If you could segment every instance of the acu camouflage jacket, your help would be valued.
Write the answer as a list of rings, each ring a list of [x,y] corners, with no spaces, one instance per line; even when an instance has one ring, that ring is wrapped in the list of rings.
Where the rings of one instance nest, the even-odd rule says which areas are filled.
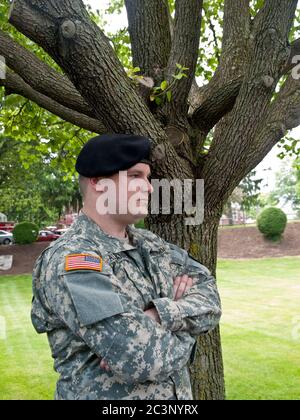
[[[120,400],[125,399],[161,400],[174,399],[184,400],[192,398],[188,364],[195,342],[195,337],[212,329],[218,324],[221,314],[219,297],[214,279],[206,267],[190,257],[186,251],[165,241],[149,231],[129,226],[127,230],[131,243],[124,242],[103,232],[98,225],[82,213],[68,231],[42,253],[36,262],[33,273],[33,299],[31,316],[33,324],[38,333],[47,333],[55,368],[60,376],[57,384],[55,398],[67,400],[78,399]],[[195,284],[177,301],[173,301],[173,277],[185,273],[196,279]],[[161,325],[146,316],[143,311],[155,305],[161,320]],[[106,360],[111,370],[107,372],[98,365],[101,358]]]

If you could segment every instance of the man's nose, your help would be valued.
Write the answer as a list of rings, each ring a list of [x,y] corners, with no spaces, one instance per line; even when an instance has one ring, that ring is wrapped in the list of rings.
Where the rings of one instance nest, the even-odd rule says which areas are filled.
[[[153,193],[154,189],[150,181],[147,179],[148,193],[151,194]]]

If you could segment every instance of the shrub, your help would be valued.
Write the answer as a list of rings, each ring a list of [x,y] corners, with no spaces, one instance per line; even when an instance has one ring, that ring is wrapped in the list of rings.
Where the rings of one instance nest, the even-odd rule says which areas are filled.
[[[276,241],[280,239],[285,229],[287,222],[287,217],[285,213],[280,209],[271,207],[262,211],[259,215],[257,219],[257,225],[259,230],[266,238],[271,240]]]
[[[18,223],[14,228],[12,234],[13,232],[13,236],[15,243],[20,244],[28,244],[33,243],[37,239],[39,231],[39,229],[37,225],[33,223],[24,221],[26,222],[24,222]]]

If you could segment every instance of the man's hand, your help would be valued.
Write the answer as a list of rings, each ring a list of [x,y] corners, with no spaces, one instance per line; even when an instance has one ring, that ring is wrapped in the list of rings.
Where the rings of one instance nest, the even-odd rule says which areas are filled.
[[[177,276],[174,280],[173,285],[173,297],[174,301],[180,299],[183,295],[189,288],[193,286],[193,279],[192,278],[185,274],[181,276]]]
[[[178,276],[174,279],[173,286],[173,298],[175,301],[181,298],[186,291],[191,287],[193,286],[193,279],[189,277],[185,274],[186,275]],[[144,310],[144,314],[160,324],[161,322],[157,311],[156,308],[151,308],[145,311]],[[110,368],[107,362],[103,359],[102,359],[100,363],[100,368],[103,369],[108,372],[110,371]]]
[[[157,311],[156,308],[152,308],[150,309],[149,309],[145,311],[144,310],[144,314],[151,318],[152,319],[160,324],[161,322]]]
[[[102,359],[100,363],[100,368],[106,370],[108,373],[110,370],[110,368],[107,362],[103,359]]]
[[[145,311],[144,310],[144,314],[160,324],[161,322],[157,311],[156,308],[152,308]],[[102,359],[100,362],[100,368],[103,369],[108,372],[111,370],[108,364],[105,360],[106,359]]]

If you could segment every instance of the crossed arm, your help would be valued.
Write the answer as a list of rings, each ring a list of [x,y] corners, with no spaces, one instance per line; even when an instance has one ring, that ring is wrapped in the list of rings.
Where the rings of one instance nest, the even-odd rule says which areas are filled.
[[[115,291],[112,286],[112,282],[118,283],[112,274],[83,271],[66,273],[62,265],[58,268],[55,260],[48,267],[49,278],[40,290],[41,296],[36,295],[34,299],[42,301],[47,311],[57,317],[77,336],[81,338],[86,344],[100,359],[104,359],[114,374],[129,383],[164,380],[174,372],[186,366],[195,342],[193,335],[197,335],[216,327],[220,316],[220,309],[217,303],[218,298],[213,277],[202,274],[202,267],[188,265],[186,273],[177,272],[174,281],[173,296],[160,298],[152,301],[154,308],[145,312],[129,303],[127,297],[122,294],[122,290]],[[180,269],[185,271],[185,265],[180,263]]]
[[[174,300],[176,300],[180,299],[189,288],[193,286],[193,279],[187,275],[182,275],[184,276],[178,276],[174,279],[173,286],[173,294]],[[146,315],[154,321],[160,324],[161,324],[161,322],[157,309],[154,307],[144,311],[145,316]],[[103,370],[109,371],[111,370],[107,362],[103,357],[100,362],[100,368],[105,369]]]

